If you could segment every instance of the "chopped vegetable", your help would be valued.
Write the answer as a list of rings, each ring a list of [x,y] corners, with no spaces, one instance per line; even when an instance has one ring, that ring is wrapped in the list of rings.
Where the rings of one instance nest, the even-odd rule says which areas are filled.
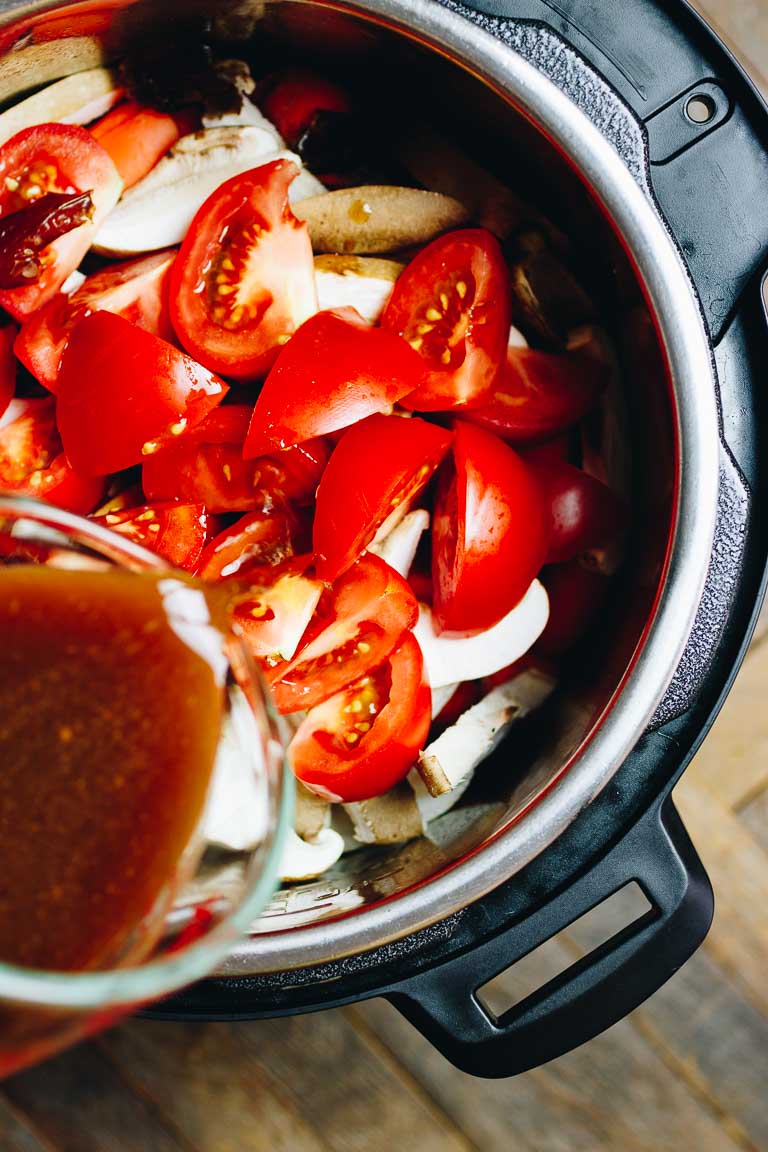
[[[393,252],[409,246],[428,242],[447,230],[462,225],[469,216],[459,200],[418,189],[393,187],[384,185],[366,185],[358,187],[337,190],[303,199],[296,207],[296,214],[307,223],[315,252],[373,254]]]

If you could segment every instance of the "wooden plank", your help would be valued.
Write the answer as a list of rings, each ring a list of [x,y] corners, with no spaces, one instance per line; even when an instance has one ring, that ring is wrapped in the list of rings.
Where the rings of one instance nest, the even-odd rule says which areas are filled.
[[[242,1052],[268,1071],[334,1152],[392,1152],[399,1149],[417,1149],[421,1152],[469,1152],[472,1147],[386,1051],[360,1035],[344,1009],[302,1017],[230,1025],[232,1034]]]
[[[255,1058],[240,1042],[227,1024],[176,1024],[135,1020],[102,1038],[100,1044],[121,1071],[127,1081],[139,1089],[199,1152],[328,1152],[326,1146]]]
[[[4,1152],[56,1152],[52,1144],[41,1142],[31,1129],[26,1125],[7,1101],[0,1099],[0,1149]]]
[[[689,786],[705,787],[727,807],[736,808],[768,786],[768,709],[765,705],[766,687],[768,683],[768,643],[761,643],[747,658],[731,693],[706,740],[687,771],[678,789],[678,794],[683,795]]]
[[[742,808],[738,812],[739,819],[750,832],[754,839],[767,854],[768,852],[768,789],[758,795]]]
[[[688,1148],[703,1152],[744,1152],[744,1146],[721,1127],[718,1118],[663,1061],[646,1039],[627,1020],[577,1051],[532,1072],[507,1081],[479,1081],[451,1067],[390,1005],[378,1000],[352,1009],[386,1044],[422,1083],[439,1105],[483,1152],[513,1149],[517,1152],[662,1152],[676,1152]],[[542,958],[542,969],[554,970],[576,954],[559,938],[545,946],[550,955]],[[500,979],[509,981],[510,1002],[518,991],[514,969]]]
[[[693,6],[698,9],[742,61],[764,94],[768,94],[768,70],[765,65],[768,60],[768,15],[764,0],[692,0]]]
[[[194,1147],[171,1132],[151,1104],[132,1093],[113,1067],[93,1044],[81,1046],[42,1065],[13,1077],[2,1085],[2,1094],[57,1152],[194,1152]]]
[[[768,854],[759,845],[739,818],[720,803],[708,789],[686,774],[676,791],[676,800],[693,842],[699,846],[716,894],[716,911],[714,923],[705,946],[716,961],[730,976],[734,983],[762,1013],[768,1015],[768,983],[767,974],[768,940]]]

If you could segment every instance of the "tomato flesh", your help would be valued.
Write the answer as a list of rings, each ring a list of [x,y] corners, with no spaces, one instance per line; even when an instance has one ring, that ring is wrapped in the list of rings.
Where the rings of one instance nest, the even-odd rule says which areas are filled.
[[[230,405],[217,409],[194,431],[167,445],[144,461],[142,476],[143,487],[149,498],[155,500],[178,499],[203,502],[211,512],[220,513],[255,510],[269,511],[274,504],[284,501],[301,505],[311,503],[330,453],[330,444],[319,437],[271,456],[244,461],[242,447],[253,408],[243,405]]]
[[[288,187],[299,170],[293,162],[281,159],[234,177],[222,184],[199,209],[181,246],[171,280],[171,316],[178,338],[187,351],[207,367],[239,381],[263,378],[284,342],[317,308],[313,255],[306,224],[294,217],[288,202]]]
[[[210,519],[203,505],[177,504],[158,504],[141,506],[119,511],[112,511],[93,517],[96,521],[163,557],[176,567],[193,572],[199,561],[209,534]]]
[[[298,557],[279,567],[278,574],[273,583],[255,587],[252,595],[239,600],[233,615],[233,621],[247,642],[254,658],[271,662],[292,658],[321,598],[325,585],[307,574],[312,557]]]
[[[367,324],[352,307],[320,312],[304,323],[280,354],[265,383],[256,403],[244,450],[245,458],[267,454],[317,436],[323,436],[345,428],[377,412],[389,412],[394,404],[418,385],[423,373],[420,357],[397,335]]]
[[[32,497],[81,515],[89,513],[104,499],[104,481],[79,475],[74,471],[62,450],[62,445],[54,418],[54,401],[50,399],[31,399],[18,402],[19,412],[14,417],[11,410],[6,411],[6,418],[0,430],[0,488],[15,495]]]
[[[259,103],[268,119],[272,121],[290,148],[295,148],[301,138],[311,125],[319,111],[348,112],[350,108],[349,98],[342,88],[326,78],[307,70],[293,70],[267,79],[259,99]]]
[[[420,419],[404,419],[394,416],[374,415],[347,430],[334,450],[318,487],[313,536],[317,574],[322,579],[333,581],[354,562],[383,526],[394,526],[426,486],[450,446],[451,434]]]
[[[277,708],[285,714],[313,707],[384,661],[405,632],[414,626],[418,617],[418,605],[410,586],[388,565],[375,555],[365,555],[334,584],[326,602],[321,602],[318,612],[293,660],[275,665],[267,674]]]
[[[406,776],[427,738],[431,720],[431,692],[424,678],[423,661],[418,644],[411,633],[406,633],[387,661],[311,710],[292,740],[288,754],[294,773],[310,790],[332,801],[357,802],[382,794]]]
[[[105,475],[140,463],[165,443],[194,428],[221,401],[229,388],[223,381],[166,342],[111,313],[100,311],[83,318],[73,329],[61,361],[57,385],[57,420],[65,450],[72,466],[85,475]]]
[[[87,130],[78,126],[50,123],[22,130],[0,147],[0,215],[19,210],[48,192],[75,194],[91,192],[94,210],[91,222],[74,229],[42,250],[40,257],[43,267],[40,276],[28,286],[0,291],[0,305],[18,319],[23,319],[54,297],[70,273],[75,270],[90,246],[100,222],[116,203],[121,191],[122,183],[112,160]]]
[[[13,352],[14,343],[17,332],[15,325],[9,324],[0,329],[0,418],[2,418],[15,394],[17,367]]]
[[[405,407],[423,411],[450,409],[479,403],[491,398],[494,383],[505,358],[511,320],[511,302],[508,272],[497,239],[482,228],[450,232],[429,244],[401,273],[382,317],[382,325],[404,337],[421,357],[425,368],[424,384],[401,401]]]
[[[240,518],[213,539],[202,554],[196,573],[204,579],[213,581],[236,578],[249,578],[264,569],[274,568],[293,557],[296,552],[296,523],[285,509],[280,508],[269,512],[252,512]]]
[[[454,422],[453,452],[441,469],[434,509],[432,570],[434,615],[442,631],[471,633],[488,629],[498,622],[518,603],[543,564],[549,541],[549,518],[545,498],[537,479],[514,450],[489,433],[458,420]]]
[[[16,355],[41,384],[55,393],[61,358],[72,330],[77,323],[95,311],[106,311],[116,314],[165,340],[174,340],[168,312],[168,280],[175,252],[167,251],[112,266],[90,276],[72,295],[59,294],[23,324],[15,345]]]

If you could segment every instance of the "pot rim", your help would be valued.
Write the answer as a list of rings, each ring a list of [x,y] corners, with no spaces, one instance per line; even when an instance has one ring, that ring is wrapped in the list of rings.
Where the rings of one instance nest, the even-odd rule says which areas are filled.
[[[436,51],[473,73],[539,127],[585,177],[613,225],[628,244],[666,353],[675,403],[677,451],[677,515],[664,578],[653,615],[631,665],[585,743],[562,768],[556,781],[535,803],[536,821],[524,815],[464,858],[404,894],[317,924],[256,934],[240,942],[217,974],[242,977],[316,965],[370,950],[412,934],[454,914],[503,883],[549,846],[610,781],[643,733],[672,678],[693,627],[711,557],[718,498],[719,444],[715,376],[710,346],[696,295],[683,261],[659,213],[617,153],[592,122],[558,87],[505,43],[433,0],[308,0],[320,7],[366,19]],[[40,0],[6,9],[4,22],[63,7]]]

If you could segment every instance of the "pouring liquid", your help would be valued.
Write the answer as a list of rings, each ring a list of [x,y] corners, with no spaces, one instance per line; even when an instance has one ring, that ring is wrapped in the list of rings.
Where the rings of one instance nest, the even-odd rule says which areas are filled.
[[[0,961],[50,970],[84,970],[118,963],[126,948],[134,950],[174,883],[201,816],[214,764],[223,718],[226,665],[221,630],[211,622],[210,605],[203,591],[174,576],[111,570],[99,572],[20,564],[0,568]]]

